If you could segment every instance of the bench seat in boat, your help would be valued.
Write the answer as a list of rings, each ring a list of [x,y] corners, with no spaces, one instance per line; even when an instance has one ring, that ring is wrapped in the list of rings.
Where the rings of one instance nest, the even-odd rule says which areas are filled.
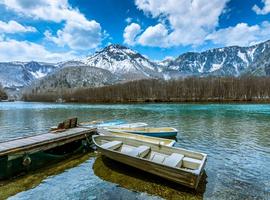
[[[120,141],[113,141],[106,143],[100,146],[105,149],[114,150],[120,147],[120,146],[124,143]]]
[[[171,167],[181,167],[184,156],[184,155],[176,153],[172,153],[170,156],[166,157],[164,161],[163,160],[163,164]]]
[[[193,158],[188,157],[184,157],[183,162],[183,167],[185,168],[194,169],[192,170],[198,169],[201,164],[201,161]]]
[[[128,155],[133,156],[141,157],[142,158],[146,156],[150,151],[150,147],[146,146],[140,146],[127,153]]]
[[[157,153],[154,153],[152,157],[151,158],[152,161],[158,163],[162,164],[165,158],[165,155]]]

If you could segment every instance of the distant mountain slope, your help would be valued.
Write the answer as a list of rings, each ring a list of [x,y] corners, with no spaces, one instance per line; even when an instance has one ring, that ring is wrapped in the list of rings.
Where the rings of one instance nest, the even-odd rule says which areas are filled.
[[[181,55],[176,58],[170,58],[158,63],[150,60],[138,53],[126,47],[119,45],[110,45],[81,61],[68,61],[54,64],[34,62],[5,62],[0,63],[0,83],[10,94],[10,91],[17,92],[23,87],[32,85],[34,82],[40,84],[36,87],[47,89],[87,87],[95,87],[112,84],[119,82],[123,82],[141,79],[169,79],[190,76],[238,76],[246,74],[260,76],[270,75],[270,40],[262,43],[248,47],[241,47],[235,46],[213,49],[202,52],[188,52]]]
[[[192,75],[203,76],[211,75],[224,76],[237,76],[248,73],[249,74],[265,75],[269,75],[269,69],[270,62],[269,58],[270,54],[270,40],[253,46],[247,47],[242,47],[234,46],[222,48],[213,49],[209,50],[199,53],[191,52],[185,53],[181,55],[175,59],[167,62],[163,62],[161,66],[163,67],[163,73],[172,76],[176,74],[179,76],[188,76]]]
[[[26,85],[30,85],[28,84],[35,79],[33,75],[25,68],[23,64],[11,63],[0,63],[0,82],[3,86],[5,88],[12,88],[17,89],[15,88],[20,88]]]
[[[113,74],[107,70],[102,69],[94,67],[90,67],[85,65],[80,65],[82,66],[77,66],[65,67],[58,70],[55,73],[47,75],[47,76],[37,81],[29,88],[37,93],[47,91],[55,91],[63,89],[77,88],[90,87],[96,87],[113,84],[119,81],[118,77]]]
[[[86,58],[85,64],[108,70],[112,73],[121,77],[127,80],[131,80],[147,78],[161,78],[162,74],[158,72],[156,63],[150,61],[146,58],[140,54],[126,47],[119,45],[111,45],[98,52],[93,55]]]
[[[58,63],[54,66],[57,66],[59,68],[69,67],[80,66],[85,65],[84,62],[80,61],[76,61],[70,60],[72,61],[67,61]]]
[[[52,64],[33,62],[34,61],[26,63],[24,62],[8,62],[4,63],[4,62],[0,63],[0,82],[3,86],[4,88],[13,89],[15,90],[25,86],[31,85],[29,84],[36,79],[41,78],[54,71],[58,68]]]

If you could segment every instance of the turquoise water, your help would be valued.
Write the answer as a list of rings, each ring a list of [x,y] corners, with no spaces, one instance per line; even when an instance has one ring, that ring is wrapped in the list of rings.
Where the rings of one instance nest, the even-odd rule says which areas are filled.
[[[172,126],[179,130],[176,146],[207,153],[209,157],[206,165],[207,183],[203,198],[208,199],[270,199],[270,105],[264,104],[170,104],[118,104],[114,105],[106,104],[62,104],[40,103],[8,102],[0,104],[0,142],[12,138],[43,133],[60,121],[73,116],[79,117],[80,121],[87,121],[101,119],[108,119],[122,118],[132,122],[145,122],[152,126]],[[54,193],[54,199],[110,199],[109,197],[116,199],[155,199],[159,198],[143,193],[138,193],[119,187],[114,183],[103,181],[93,173],[92,166],[93,158],[81,165],[65,172],[48,178],[35,188],[18,194],[12,198],[17,199],[28,199],[36,197],[40,199],[51,199]],[[59,184],[59,182],[68,183],[67,185]],[[53,191],[51,193],[45,192],[49,190]]]

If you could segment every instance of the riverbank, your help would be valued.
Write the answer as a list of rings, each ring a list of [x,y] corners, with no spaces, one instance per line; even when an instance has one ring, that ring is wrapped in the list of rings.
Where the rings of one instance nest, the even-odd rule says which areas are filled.
[[[52,100],[48,101],[49,100],[43,101],[45,100],[32,100],[20,101],[23,102],[27,102],[32,103],[30,102],[37,103],[58,103],[63,104],[67,103],[84,104],[149,104],[147,103],[154,104],[268,104],[270,103],[270,99],[256,100],[229,100],[231,99],[223,100],[209,100],[211,99],[205,100],[175,100],[177,99],[171,100],[167,100],[149,99],[141,100],[143,99],[131,100],[119,100],[115,99],[117,100],[97,101],[84,101],[66,100],[60,101],[62,102]]]

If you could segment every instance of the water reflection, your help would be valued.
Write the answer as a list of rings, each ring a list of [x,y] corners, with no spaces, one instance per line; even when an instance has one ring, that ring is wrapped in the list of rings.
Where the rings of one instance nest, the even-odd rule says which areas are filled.
[[[50,199],[57,200],[71,199],[74,200],[80,200],[84,199],[89,200],[115,200],[120,199],[127,200],[142,200],[146,199],[153,200],[159,200],[160,198],[156,196],[152,196],[148,194],[144,193],[140,193],[122,188],[115,184],[105,181],[94,175],[92,168],[95,159],[91,158],[85,162],[75,168],[67,170],[62,173],[57,175],[51,176],[42,181],[42,183],[34,188],[18,194],[8,199],[15,200],[27,200],[31,199],[46,200]]]
[[[126,165],[120,163],[99,155],[95,161],[93,168],[95,175],[96,175],[103,179],[117,184],[127,189],[136,191],[141,192],[145,192],[149,194],[156,195],[166,199],[202,199],[205,191],[206,185],[206,174],[204,173],[198,187],[196,191],[167,180],[159,177]]]
[[[208,158],[206,166],[207,180],[206,188],[203,194],[195,194],[180,190],[179,195],[187,196],[191,198],[222,199],[270,199],[270,122],[270,104],[264,104],[190,104],[92,104],[60,104],[12,102],[10,103],[0,103],[0,141],[8,139],[46,132],[50,126],[54,126],[58,122],[72,116],[77,116],[82,121],[101,119],[123,118],[130,122],[145,122],[152,126],[173,126],[179,130],[176,146],[192,150],[203,152],[208,154]],[[57,185],[58,177],[52,177],[49,182],[60,190],[61,186]],[[89,169],[87,179],[100,179]],[[118,192],[123,190],[125,194],[129,194],[131,198],[135,198],[133,193],[128,193],[121,187],[117,187]],[[65,181],[72,182],[77,180],[75,175],[74,180],[71,178]],[[80,167],[75,167],[72,172],[80,171]],[[109,188],[114,188],[113,184],[106,183]],[[101,187],[92,192],[101,192]],[[155,186],[158,188],[164,193],[161,186]],[[40,190],[35,190],[38,196]],[[74,186],[79,194],[80,190]],[[82,187],[82,194],[85,188]],[[153,186],[148,186],[153,190]]]
[[[16,194],[23,191],[28,190],[37,186],[42,183],[44,179],[48,178],[50,176],[54,176],[61,173],[70,168],[73,168],[86,161],[91,157],[93,157],[96,155],[92,152],[82,155],[75,155],[59,163],[56,163],[40,169],[39,170],[31,171],[31,173],[21,174],[19,176],[11,178],[10,180],[4,180],[0,181],[0,199],[5,199],[8,197]]]

